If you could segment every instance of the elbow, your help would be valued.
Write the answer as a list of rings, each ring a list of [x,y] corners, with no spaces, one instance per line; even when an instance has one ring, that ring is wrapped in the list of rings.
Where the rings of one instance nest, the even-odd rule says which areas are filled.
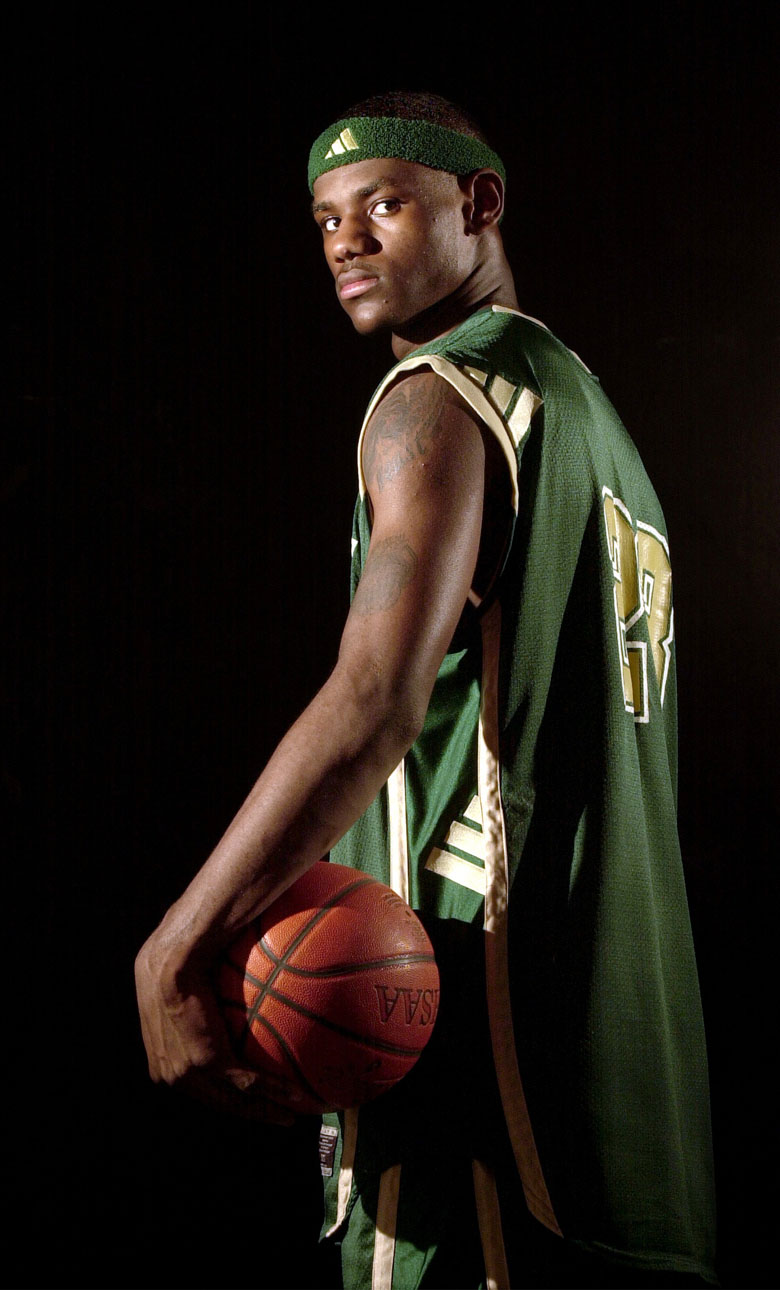
[[[430,698],[429,690],[413,683],[408,676],[392,679],[369,670],[353,680],[353,694],[355,707],[359,715],[357,726],[362,729],[359,741],[381,745],[394,765],[406,753],[422,732]]]
[[[378,737],[388,742],[399,758],[405,754],[420,735],[423,729],[429,696],[423,696],[409,691],[409,687],[405,685],[372,696],[367,702],[366,711],[371,714],[371,722]]]
[[[428,695],[423,703],[416,695],[405,695],[392,703],[386,713],[386,721],[394,736],[394,741],[398,748],[400,756],[403,756],[416,741],[422,732],[426,716]]]

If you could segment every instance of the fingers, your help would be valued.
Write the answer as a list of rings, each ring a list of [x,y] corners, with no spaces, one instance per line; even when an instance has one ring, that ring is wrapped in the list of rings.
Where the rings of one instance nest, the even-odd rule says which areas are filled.
[[[256,1106],[262,1109],[262,1117],[277,1123],[293,1124],[299,1111],[303,1095],[290,1081],[268,1072],[239,1068],[223,1071],[225,1079],[230,1082],[243,1098],[245,1107],[252,1108]]]
[[[195,1099],[211,1107],[249,1120],[289,1127],[296,1123],[297,1117],[291,1107],[275,1101],[266,1092],[262,1085],[262,1080],[256,1073],[242,1070],[234,1070],[220,1075],[203,1072],[191,1072],[181,1082],[181,1086]]]
[[[258,1077],[255,1072],[244,1070],[226,1070],[224,1073],[226,1079],[233,1083],[235,1087],[241,1091],[245,1091],[257,1084]]]
[[[154,1082],[183,1087],[197,1100],[246,1118],[288,1126],[296,1122],[296,1105],[302,1098],[294,1085],[277,1073],[250,1069],[242,1066],[231,1045],[228,1033],[207,976],[191,971],[185,986],[179,979],[163,982],[152,968],[147,943],[136,959],[136,981],[142,1033],[147,1052],[150,1076]]]
[[[282,1104],[294,1107],[301,1102],[302,1096],[297,1087],[287,1079],[271,1072],[254,1069],[228,1067],[219,1073],[241,1091],[253,1090],[257,1095]]]

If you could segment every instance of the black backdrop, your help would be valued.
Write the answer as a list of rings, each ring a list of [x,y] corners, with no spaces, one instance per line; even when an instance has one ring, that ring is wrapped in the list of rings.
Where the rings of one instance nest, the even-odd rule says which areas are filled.
[[[777,665],[777,423],[772,222],[777,200],[772,6],[653,5],[620,20],[588,6],[516,6],[512,23],[354,12],[268,18],[259,5],[29,8],[25,31],[10,35],[12,260],[19,288],[10,311],[13,358],[3,449],[5,652],[2,775],[8,818],[9,1061],[9,1285],[326,1287],[333,1270],[315,1254],[320,1199],[313,1122],[290,1131],[250,1128],[149,1084],[134,1015],[131,965],[137,947],[213,845],[280,736],[331,668],[347,603],[347,542],[354,488],[354,440],[365,401],[390,360],[386,340],[359,341],[336,305],[307,209],[304,167],[310,139],[353,100],[387,87],[429,88],[464,104],[496,140],[511,173],[505,232],[522,308],[543,319],[595,369],[637,441],[666,508],[675,570],[681,709],[681,825],[711,1051],[724,1286],[770,1286],[771,1165],[775,1161],[773,1048],[776,791],[773,742]]]

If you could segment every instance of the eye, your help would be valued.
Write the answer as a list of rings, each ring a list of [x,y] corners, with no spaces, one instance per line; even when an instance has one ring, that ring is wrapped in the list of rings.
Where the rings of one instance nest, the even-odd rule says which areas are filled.
[[[330,216],[326,216],[321,222],[320,226],[323,232],[333,232],[338,228],[340,221],[338,217],[332,215]]]
[[[371,215],[383,216],[395,214],[400,208],[401,204],[397,198],[388,197],[377,201],[371,208]]]

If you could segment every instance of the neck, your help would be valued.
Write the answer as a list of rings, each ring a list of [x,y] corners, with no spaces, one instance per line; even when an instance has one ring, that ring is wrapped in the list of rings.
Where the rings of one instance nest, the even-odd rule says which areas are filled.
[[[398,361],[420,346],[451,332],[477,311],[493,304],[518,309],[518,304],[512,272],[504,253],[500,238],[491,239],[486,254],[475,266],[472,272],[456,291],[394,331],[391,342],[393,353]]]

